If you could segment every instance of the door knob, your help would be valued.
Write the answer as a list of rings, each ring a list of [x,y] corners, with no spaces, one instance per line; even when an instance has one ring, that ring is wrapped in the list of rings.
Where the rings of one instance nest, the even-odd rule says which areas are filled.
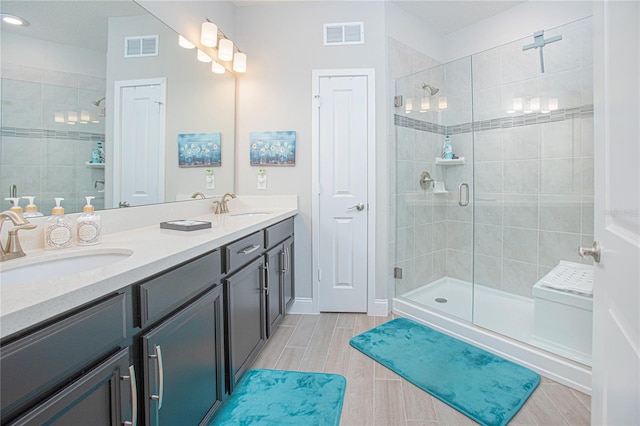
[[[601,252],[601,248],[598,242],[594,241],[593,245],[591,248],[579,247],[579,254],[581,258],[586,258],[587,256],[591,256],[597,264],[598,263],[600,262]]]
[[[356,210],[360,211],[364,210],[365,206],[363,203],[359,203],[353,206],[348,208],[348,210],[356,209]]]

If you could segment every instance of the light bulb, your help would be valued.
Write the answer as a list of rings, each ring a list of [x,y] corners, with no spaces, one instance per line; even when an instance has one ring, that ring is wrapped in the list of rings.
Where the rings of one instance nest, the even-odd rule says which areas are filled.
[[[241,73],[247,72],[246,71],[246,64],[247,58],[246,54],[245,54],[241,52],[237,52],[234,54],[233,63],[233,68],[234,72]]]
[[[233,42],[228,39],[224,38],[219,41],[218,59],[225,61],[231,61],[233,58]]]
[[[213,23],[208,21],[204,21],[201,26],[201,43],[206,46],[211,47],[215,47],[217,43],[218,30],[217,26]]]
[[[224,74],[225,72],[225,67],[216,61],[212,61],[212,65],[211,69],[213,73],[220,74]]]
[[[178,40],[179,46],[180,46],[186,49],[191,49],[195,48],[195,45],[181,35],[178,35]]]
[[[202,62],[208,63],[212,61],[212,58],[205,53],[199,49],[197,51],[197,59]]]

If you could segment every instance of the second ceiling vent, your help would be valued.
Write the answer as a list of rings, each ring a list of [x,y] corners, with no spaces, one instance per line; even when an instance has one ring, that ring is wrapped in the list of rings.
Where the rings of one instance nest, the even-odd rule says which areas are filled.
[[[334,45],[357,44],[364,44],[364,22],[350,22],[348,23],[340,23],[324,24],[324,45]]]

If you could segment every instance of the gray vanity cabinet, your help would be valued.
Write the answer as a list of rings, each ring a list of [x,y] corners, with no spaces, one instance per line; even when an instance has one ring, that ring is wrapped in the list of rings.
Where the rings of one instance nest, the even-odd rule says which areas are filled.
[[[138,339],[142,373],[140,392],[144,414],[144,425],[192,425],[205,424],[222,403],[225,390],[224,314],[221,279],[221,250],[215,250],[136,286],[139,302],[138,320],[142,328]]]
[[[1,387],[1,424],[10,424],[15,421],[19,424],[42,424],[49,420],[57,419],[63,412],[65,419],[80,418],[91,411],[108,413],[105,419],[118,419],[131,420],[131,393],[122,387],[120,378],[128,375],[128,351],[118,352],[126,346],[125,340],[129,326],[126,294],[118,293],[107,297],[87,307],[83,307],[39,327],[15,339],[3,343],[0,349]],[[75,424],[64,421],[59,424]],[[111,357],[118,351],[117,357]]]
[[[226,246],[226,260],[228,275],[225,279],[225,304],[227,311],[228,393],[233,392],[234,386],[255,359],[266,342],[265,314],[266,270],[263,255],[263,232],[260,231]]]
[[[133,424],[132,420],[136,415],[136,404],[135,381],[132,374],[133,368],[129,366],[129,349],[125,348],[109,358],[57,393],[14,421],[9,424],[14,425],[75,425],[110,426],[126,424]]]
[[[294,293],[293,270],[293,219],[291,218],[265,229],[265,246],[268,250],[265,254],[266,266],[268,273],[266,300],[266,316],[267,337],[271,337],[277,326],[282,320],[287,310],[293,302]]]

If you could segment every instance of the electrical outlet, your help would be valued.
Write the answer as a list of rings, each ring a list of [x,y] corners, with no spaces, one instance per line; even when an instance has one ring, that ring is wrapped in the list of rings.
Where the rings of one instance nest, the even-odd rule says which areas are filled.
[[[258,174],[257,179],[257,189],[260,190],[266,190],[267,188],[267,176],[264,174]]]

